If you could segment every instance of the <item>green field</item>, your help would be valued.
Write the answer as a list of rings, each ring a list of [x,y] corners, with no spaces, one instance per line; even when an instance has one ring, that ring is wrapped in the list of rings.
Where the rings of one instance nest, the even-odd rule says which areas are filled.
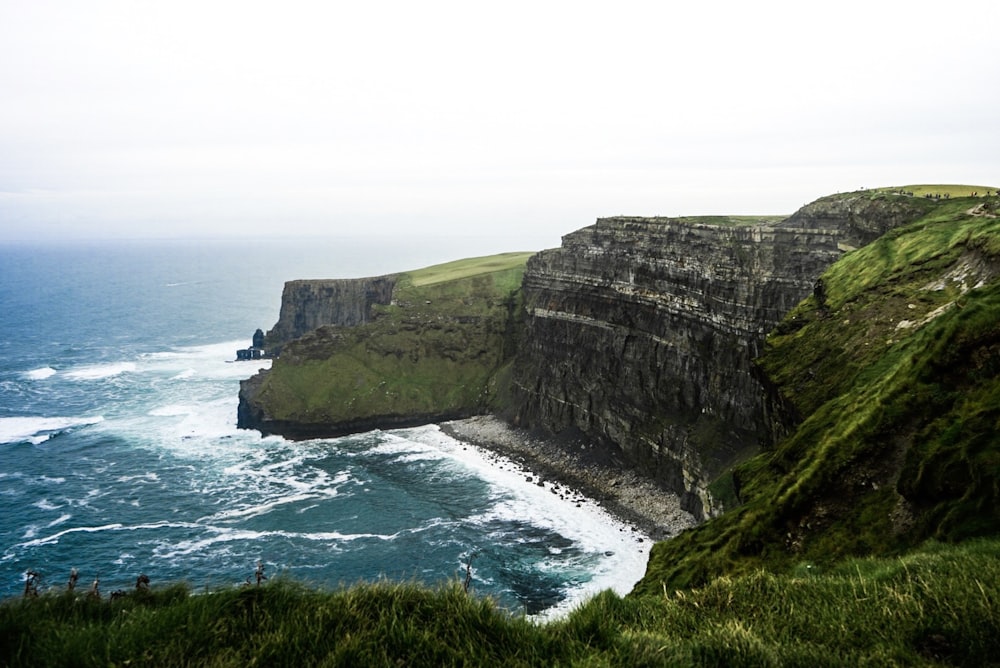
[[[960,198],[976,196],[983,197],[996,194],[999,189],[995,186],[985,186],[950,184],[920,184],[913,185],[879,188],[871,192],[894,193],[901,191],[912,194],[916,197],[935,196],[954,198]]]
[[[516,270],[523,267],[527,260],[535,252],[512,252],[489,256],[463,259],[408,272],[406,275],[411,279],[413,287],[418,287],[467,278],[483,274]]]

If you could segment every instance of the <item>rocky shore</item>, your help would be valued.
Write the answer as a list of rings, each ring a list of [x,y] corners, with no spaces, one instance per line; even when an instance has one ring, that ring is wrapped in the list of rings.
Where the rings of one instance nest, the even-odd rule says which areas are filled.
[[[440,423],[441,430],[453,438],[501,455],[519,464],[539,483],[556,483],[567,488],[566,493],[578,492],[597,501],[610,513],[655,540],[662,540],[696,524],[694,517],[681,509],[679,497],[631,469],[621,461],[584,440],[557,442],[539,437],[526,430],[516,429],[494,416],[478,416],[471,418]]]

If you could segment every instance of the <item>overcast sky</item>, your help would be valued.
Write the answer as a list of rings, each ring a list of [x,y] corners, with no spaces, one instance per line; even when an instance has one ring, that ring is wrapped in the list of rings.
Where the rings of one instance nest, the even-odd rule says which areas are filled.
[[[0,240],[38,238],[352,234],[493,234],[498,230],[547,245],[603,215],[785,214],[822,195],[864,187],[930,182],[1000,185],[1000,4],[996,0],[939,2],[631,2],[497,2],[414,0],[399,2],[0,0]]]

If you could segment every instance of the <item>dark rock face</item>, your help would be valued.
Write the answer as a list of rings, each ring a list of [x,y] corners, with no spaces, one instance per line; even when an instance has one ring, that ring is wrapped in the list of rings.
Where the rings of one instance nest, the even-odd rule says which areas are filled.
[[[267,334],[268,346],[275,355],[279,352],[282,345],[324,325],[356,326],[372,321],[372,306],[389,304],[396,281],[396,275],[356,279],[294,280],[285,283],[278,322]]]
[[[507,329],[520,332],[512,372],[497,384],[496,411],[514,424],[561,436],[567,444],[579,437],[604,445],[612,457],[622,456],[646,474],[681,494],[686,509],[703,518],[721,511],[707,488],[724,470],[774,442],[796,423],[795,411],[782,403],[753,364],[768,334],[797,303],[812,294],[822,305],[826,290],[819,277],[845,250],[866,244],[891,229],[920,217],[933,204],[918,198],[863,192],[821,198],[780,223],[749,226],[658,218],[602,217],[596,224],[565,236],[562,247],[537,254],[529,262],[523,280],[524,324],[519,310],[507,312]],[[397,276],[359,279],[291,281],[285,284],[279,321],[267,335],[268,351],[277,354],[284,343],[297,340],[288,350],[292,357],[326,359],[334,350],[317,338],[302,337],[327,325],[352,327],[373,322],[376,304],[391,304]],[[259,375],[241,386],[240,425],[305,438],[321,428],[329,435],[330,425],[310,426],[310,421],[269,417],[255,402],[262,381]],[[342,416],[334,422],[346,432],[366,428],[401,426],[443,418],[425,411],[404,410],[394,413]],[[417,354],[400,350],[400,360]]]
[[[857,248],[870,243],[890,230],[912,221],[935,206],[933,201],[922,198],[880,194],[873,195],[862,191],[845,195],[835,195],[821,198],[803,207],[787,220],[786,224],[801,227],[835,229],[840,233],[842,246]]]
[[[702,517],[716,512],[705,485],[731,464],[750,455],[771,438],[765,389],[754,375],[752,361],[760,352],[766,335],[794,305],[813,292],[818,277],[840,254],[838,244],[845,234],[837,228],[806,227],[796,227],[794,219],[775,226],[742,227],[698,224],[650,218],[603,218],[594,225],[563,237],[562,248],[542,252],[529,261],[523,284],[527,314],[526,335],[515,365],[513,394],[515,399],[508,417],[517,424],[556,433],[578,431],[623,453],[634,465],[683,495],[686,509]]]

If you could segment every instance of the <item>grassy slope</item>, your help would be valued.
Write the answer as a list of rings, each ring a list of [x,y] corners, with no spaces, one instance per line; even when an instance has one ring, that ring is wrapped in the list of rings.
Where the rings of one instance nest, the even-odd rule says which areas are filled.
[[[806,561],[824,564],[852,555],[899,553],[929,537],[950,541],[1000,532],[1000,280],[1000,219],[966,214],[982,200],[952,198],[935,207],[928,216],[844,257],[823,276],[825,298],[810,297],[790,314],[771,336],[760,365],[788,403],[805,419],[797,430],[773,449],[738,467],[733,474],[743,506],[654,549],[646,576],[637,587],[637,593],[702,584],[715,577],[766,567],[779,573]]]
[[[399,275],[391,306],[378,307],[378,317],[371,324],[350,328],[324,327],[284,346],[281,358],[275,361],[258,396],[272,418],[307,423],[329,423],[377,417],[468,413],[485,410],[493,396],[495,378],[510,354],[509,314],[517,309],[521,276],[530,253],[513,253],[462,260]]]
[[[917,197],[931,196],[965,197],[976,196],[980,197],[998,192],[996,187],[984,186],[949,184],[920,184],[896,187],[878,188],[877,192],[897,192],[902,191],[910,193]]]
[[[565,665],[608,666],[673,665],[742,666],[791,665],[828,666],[865,665],[988,665],[1000,656],[1000,559],[1000,541],[972,541],[958,547],[931,544],[902,558],[850,560],[827,572],[805,567],[784,576],[758,571],[743,576],[719,578],[701,589],[624,598],[605,591],[561,620],[539,623],[503,612],[488,601],[465,594],[457,584],[434,590],[411,584],[376,583],[335,591],[315,591],[281,580],[264,585],[191,596],[183,586],[134,593],[113,602],[92,600],[83,595],[57,594],[0,603],[0,666],[210,665],[215,666],[542,666]]]
[[[514,252],[491,256],[462,259],[409,272],[408,273],[414,287],[418,287],[458,280],[484,274],[493,274],[503,271],[505,276],[516,276],[518,271],[522,271],[526,261],[535,253],[531,252]],[[519,286],[520,282],[518,279],[516,283],[500,286],[501,289],[509,291]],[[513,274],[509,274],[510,270],[515,270]]]

